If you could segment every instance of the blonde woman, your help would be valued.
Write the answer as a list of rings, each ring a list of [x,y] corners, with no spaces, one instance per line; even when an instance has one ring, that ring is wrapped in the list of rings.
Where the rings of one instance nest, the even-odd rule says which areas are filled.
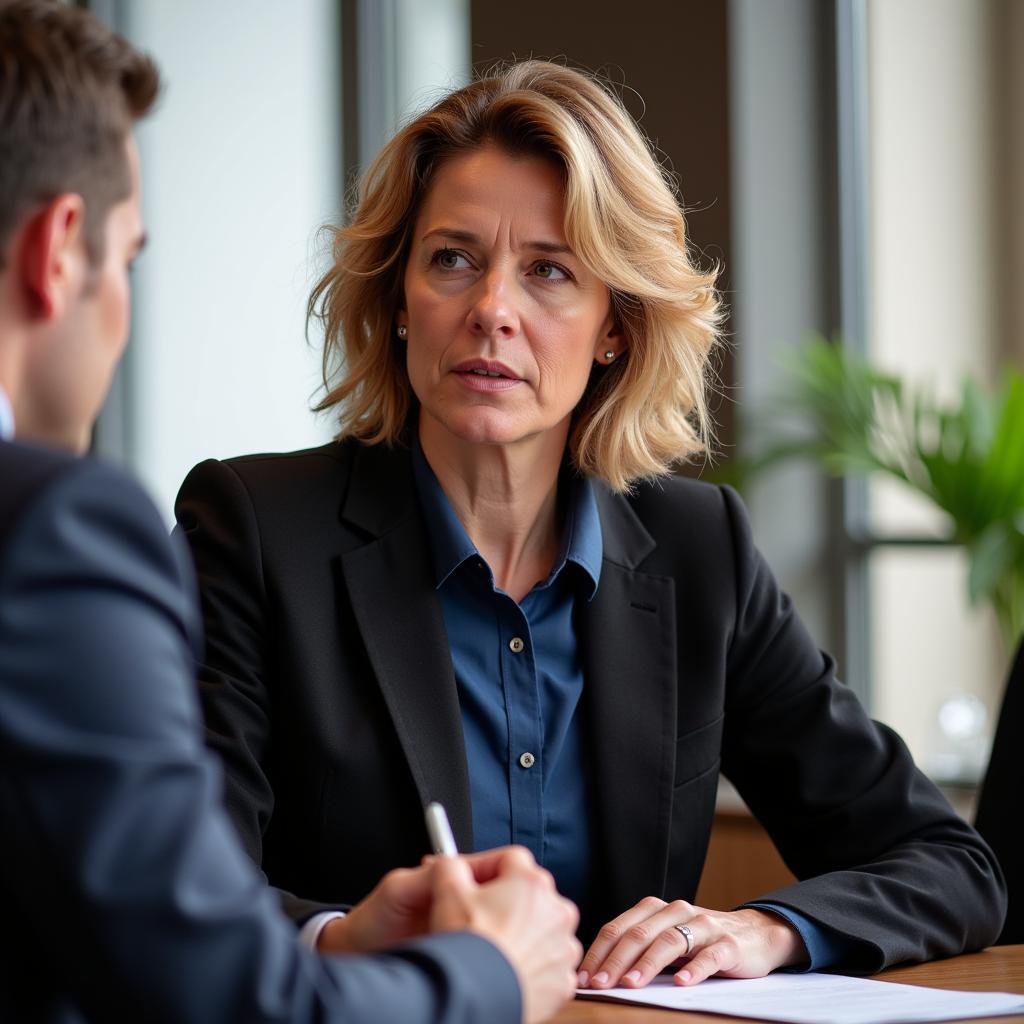
[[[184,483],[177,511],[198,565],[208,643],[201,684],[211,744],[227,762],[229,807],[247,846],[311,941],[332,948],[333,910],[362,898],[387,867],[415,863],[428,847],[419,808],[430,799],[446,804],[462,848],[526,845],[582,910],[581,986],[643,985],[671,963],[682,985],[714,975],[759,976],[781,967],[865,970],[982,947],[998,934],[1005,900],[989,850],[920,773],[895,734],[869,720],[809,638],[754,547],[741,503],[731,491],[672,476],[673,465],[703,450],[708,432],[703,383],[720,313],[712,276],[692,264],[678,201],[643,138],[616,98],[584,74],[543,62],[524,62],[452,93],[397,134],[367,173],[350,225],[337,229],[333,264],[310,299],[326,328],[324,402],[340,420],[337,441],[312,451],[202,463]],[[730,913],[694,907],[721,772],[730,776],[801,882]]]

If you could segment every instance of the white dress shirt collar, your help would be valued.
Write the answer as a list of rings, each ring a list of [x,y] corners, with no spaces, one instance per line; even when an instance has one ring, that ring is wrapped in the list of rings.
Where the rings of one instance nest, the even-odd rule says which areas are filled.
[[[15,426],[13,409],[7,396],[2,386],[0,386],[0,440],[11,440],[14,436]]]

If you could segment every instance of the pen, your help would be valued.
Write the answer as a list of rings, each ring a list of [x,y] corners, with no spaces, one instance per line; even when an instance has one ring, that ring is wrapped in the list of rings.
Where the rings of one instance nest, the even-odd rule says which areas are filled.
[[[445,856],[456,856],[458,852],[448,817],[444,808],[439,802],[434,801],[425,806],[425,821],[433,852],[438,855]]]

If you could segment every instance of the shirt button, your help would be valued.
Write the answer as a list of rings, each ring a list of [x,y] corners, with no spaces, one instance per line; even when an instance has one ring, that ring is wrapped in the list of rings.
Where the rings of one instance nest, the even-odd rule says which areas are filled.
[[[520,755],[519,762],[522,767],[528,769],[532,767],[535,763],[535,757],[532,753],[527,751]]]
[[[513,653],[517,654],[522,652],[525,646],[524,641],[519,637],[513,637],[509,642],[509,647],[512,652]]]

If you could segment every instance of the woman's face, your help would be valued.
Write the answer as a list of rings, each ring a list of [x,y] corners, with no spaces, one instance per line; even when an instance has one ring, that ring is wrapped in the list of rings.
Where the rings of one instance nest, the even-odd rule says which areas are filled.
[[[514,444],[541,437],[564,445],[572,410],[581,398],[595,358],[605,362],[606,351],[622,352],[621,337],[613,327],[609,290],[568,247],[563,231],[564,205],[560,173],[554,164],[539,157],[513,157],[494,147],[449,159],[436,172],[416,221],[404,281],[405,308],[397,315],[397,324],[408,327],[407,364],[411,385],[421,405],[421,431],[480,444]]]

